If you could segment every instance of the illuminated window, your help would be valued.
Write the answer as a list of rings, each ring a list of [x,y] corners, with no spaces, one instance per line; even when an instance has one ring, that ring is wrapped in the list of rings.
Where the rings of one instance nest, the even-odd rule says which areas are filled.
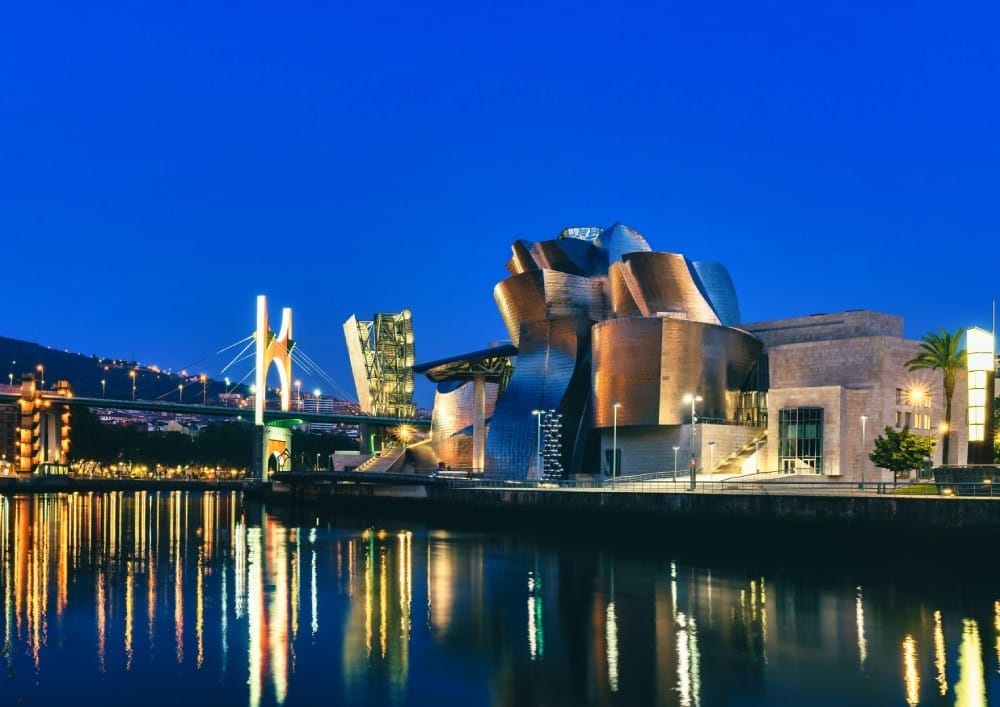
[[[988,379],[987,372],[992,371],[995,365],[994,342],[993,335],[974,326],[966,332],[966,339],[968,380],[968,400],[969,442],[981,442],[985,440],[985,428],[987,400],[992,398],[992,392],[987,396]]]
[[[791,473],[823,473],[823,408],[794,408],[779,411],[779,468]]]

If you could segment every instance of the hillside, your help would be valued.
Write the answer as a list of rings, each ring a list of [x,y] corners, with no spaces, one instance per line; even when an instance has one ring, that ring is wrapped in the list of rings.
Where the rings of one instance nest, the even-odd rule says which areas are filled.
[[[0,337],[0,359],[4,378],[0,382],[19,384],[23,374],[30,373],[40,377],[39,365],[44,367],[45,389],[51,389],[57,380],[67,380],[75,394],[83,397],[131,399],[133,382],[130,373],[134,371],[136,398],[145,400],[166,399],[178,400],[178,385],[184,384],[184,399],[193,402],[202,398],[202,382],[195,376],[183,377],[179,375],[141,366],[131,361],[117,360],[61,351],[30,342]],[[206,393],[209,399],[226,392],[226,382],[208,379]],[[249,395],[248,386],[229,386],[229,391]],[[102,390],[102,379],[106,382]]]

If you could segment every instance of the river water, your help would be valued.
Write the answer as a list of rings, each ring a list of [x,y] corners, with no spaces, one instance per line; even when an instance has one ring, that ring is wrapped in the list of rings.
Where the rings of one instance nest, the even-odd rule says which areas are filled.
[[[782,538],[756,552],[722,553],[684,538],[618,537],[612,542],[593,535],[458,529],[403,522],[362,522],[329,514],[285,513],[243,500],[239,493],[173,492],[0,496],[5,681],[0,682],[0,704],[283,705],[913,705],[984,705],[997,694],[1000,651],[1000,585],[987,551],[981,569],[934,555],[895,563],[896,548],[884,548],[884,562],[827,561],[822,547],[781,551]]]

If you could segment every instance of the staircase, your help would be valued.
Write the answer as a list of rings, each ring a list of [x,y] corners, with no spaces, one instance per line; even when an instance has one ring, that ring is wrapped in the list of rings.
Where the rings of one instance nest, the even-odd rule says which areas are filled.
[[[405,453],[405,448],[392,446],[383,448],[381,455],[371,457],[357,467],[355,472],[385,472],[391,470]]]
[[[729,476],[741,475],[743,464],[754,455],[758,447],[762,447],[766,444],[767,436],[767,430],[765,429],[759,434],[744,445],[730,454],[714,469],[713,474],[723,474]]]

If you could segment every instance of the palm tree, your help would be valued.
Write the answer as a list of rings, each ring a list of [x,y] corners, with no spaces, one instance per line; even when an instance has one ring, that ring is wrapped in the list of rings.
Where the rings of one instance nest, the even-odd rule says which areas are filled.
[[[961,346],[961,339],[965,331],[962,327],[952,334],[940,328],[938,333],[929,332],[922,337],[921,352],[914,358],[906,362],[906,367],[911,372],[918,369],[940,370],[943,374],[943,383],[945,398],[945,427],[942,437],[942,464],[947,464],[951,426],[952,400],[956,383],[956,373],[966,367],[966,351]]]

